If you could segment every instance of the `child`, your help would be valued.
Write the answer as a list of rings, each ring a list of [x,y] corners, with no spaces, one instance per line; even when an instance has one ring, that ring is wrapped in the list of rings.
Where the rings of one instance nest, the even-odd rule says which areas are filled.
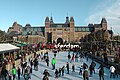
[[[82,68],[80,67],[79,75],[82,75]]]
[[[75,72],[75,65],[73,63],[72,68],[72,72]]]

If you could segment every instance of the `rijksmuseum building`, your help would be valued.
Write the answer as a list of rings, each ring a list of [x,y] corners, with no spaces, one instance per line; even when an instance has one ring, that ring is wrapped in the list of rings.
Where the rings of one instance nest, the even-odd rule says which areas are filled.
[[[60,43],[69,42],[67,43],[72,42],[80,42],[80,39],[86,37],[84,36],[88,35],[92,33],[95,33],[100,30],[104,30],[106,34],[105,34],[108,40],[109,39],[110,39],[111,34],[107,28],[107,22],[105,18],[102,18],[99,24],[89,24],[86,26],[77,26],[75,25],[75,21],[73,17],[66,17],[66,20],[62,23],[55,23],[52,17],[46,17],[45,21],[45,25],[43,26],[32,26],[29,24],[27,24],[24,26],[21,25],[16,22],[13,23],[12,27],[9,27],[8,31],[9,35],[14,37],[15,36],[17,35],[17,40],[24,42],[26,41],[30,43],[37,43],[41,42],[48,43]]]

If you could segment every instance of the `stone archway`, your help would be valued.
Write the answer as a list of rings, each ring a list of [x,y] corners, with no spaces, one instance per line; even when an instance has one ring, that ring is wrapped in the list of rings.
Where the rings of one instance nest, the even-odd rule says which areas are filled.
[[[62,38],[58,38],[57,41],[57,45],[58,43],[63,44],[63,39]]]

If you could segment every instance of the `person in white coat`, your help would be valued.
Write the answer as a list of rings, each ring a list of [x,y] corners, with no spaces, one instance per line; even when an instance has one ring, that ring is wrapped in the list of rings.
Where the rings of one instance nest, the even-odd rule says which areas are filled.
[[[112,66],[110,68],[110,78],[113,78],[111,77],[115,78],[115,68],[116,67]]]

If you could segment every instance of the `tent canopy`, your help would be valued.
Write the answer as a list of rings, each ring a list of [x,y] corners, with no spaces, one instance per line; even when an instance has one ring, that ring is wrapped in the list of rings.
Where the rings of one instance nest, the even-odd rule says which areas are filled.
[[[20,49],[20,48],[8,43],[2,43],[4,44],[0,44],[0,52],[4,52],[13,50],[17,50]]]

